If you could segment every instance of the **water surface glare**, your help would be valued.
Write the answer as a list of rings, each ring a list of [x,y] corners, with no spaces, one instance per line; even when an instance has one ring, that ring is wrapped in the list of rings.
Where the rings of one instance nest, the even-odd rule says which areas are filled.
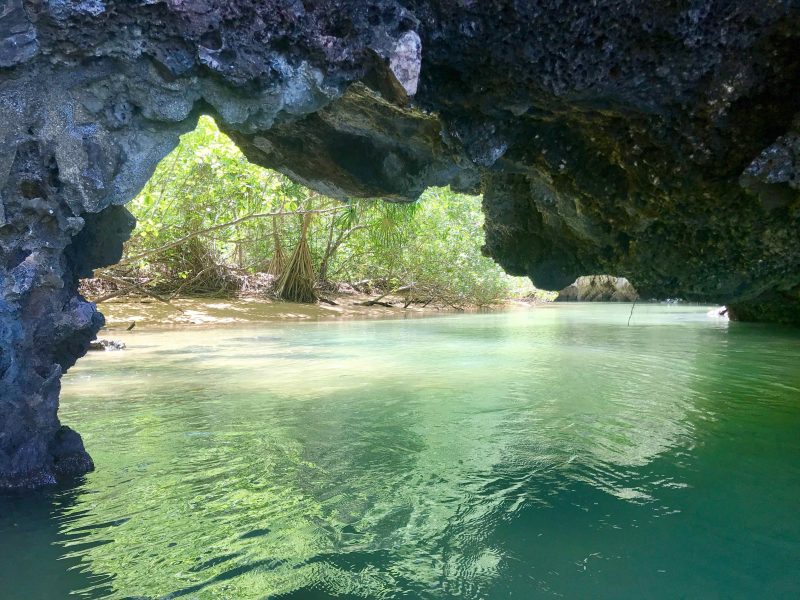
[[[516,312],[385,321],[268,324],[229,328],[120,333],[129,350],[85,358],[64,380],[61,419],[81,432],[98,468],[75,486],[34,493],[0,495],[0,595],[3,599],[116,598],[324,599],[677,598],[800,598],[800,330],[709,320],[704,308],[640,304],[627,328],[629,305],[567,305]]]

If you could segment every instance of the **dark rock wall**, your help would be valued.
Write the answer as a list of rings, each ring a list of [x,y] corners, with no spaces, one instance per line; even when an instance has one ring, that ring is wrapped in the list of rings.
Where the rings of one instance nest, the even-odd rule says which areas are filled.
[[[486,186],[487,252],[513,273],[532,276],[537,285],[557,290],[585,273],[608,272],[629,277],[644,296],[683,297],[693,300],[756,302],[768,292],[795,298],[786,319],[800,320],[796,290],[800,264],[798,233],[800,218],[797,172],[797,115],[800,107],[800,2],[749,3],[705,1],[657,2],[460,2],[462,10],[453,11],[454,3],[419,3],[416,11],[422,23],[424,58],[418,102],[438,111],[473,160],[492,171]]]
[[[158,164],[202,113],[210,113],[251,159],[335,197],[378,196],[413,201],[426,186],[450,184],[461,190],[484,191],[486,252],[512,273],[530,275],[538,286],[557,290],[584,273],[608,272],[628,277],[643,295],[732,303],[732,313],[742,318],[800,321],[798,142],[800,134],[800,6],[797,0],[757,3],[740,0],[599,0],[595,2],[486,0],[0,0],[0,485],[39,484],[92,467],[77,434],[59,424],[57,412],[60,375],[84,354],[103,317],[77,293],[77,279],[116,260],[133,224],[123,205],[139,191]]]

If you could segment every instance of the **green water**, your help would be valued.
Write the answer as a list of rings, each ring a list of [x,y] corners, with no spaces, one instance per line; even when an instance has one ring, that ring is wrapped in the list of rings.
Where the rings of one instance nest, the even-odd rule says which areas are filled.
[[[628,328],[629,306],[567,305],[511,313],[386,321],[273,324],[248,327],[123,334],[130,350],[89,356],[64,379],[62,420],[80,430],[98,469],[72,488],[0,496],[0,598],[117,598],[446,599],[569,598],[800,598],[800,331],[708,319],[703,308],[639,305]]]

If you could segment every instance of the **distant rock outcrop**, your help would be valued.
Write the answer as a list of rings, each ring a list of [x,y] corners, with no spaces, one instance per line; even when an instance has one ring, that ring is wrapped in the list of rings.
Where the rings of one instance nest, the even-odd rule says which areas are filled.
[[[125,343],[119,341],[102,339],[98,339],[90,343],[89,351],[118,351],[126,349]]]
[[[638,298],[638,294],[635,289],[626,278],[603,275],[579,276],[574,283],[561,290],[555,300],[557,302],[569,301],[622,302],[632,302]]]

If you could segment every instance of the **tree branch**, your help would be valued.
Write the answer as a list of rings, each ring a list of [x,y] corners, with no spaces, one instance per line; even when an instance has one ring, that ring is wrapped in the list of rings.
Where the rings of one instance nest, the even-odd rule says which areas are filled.
[[[344,210],[348,208],[345,204],[341,206],[324,209],[289,211],[279,211],[267,213],[257,213],[244,216],[225,223],[216,225],[200,230],[193,232],[165,245],[122,260],[114,266],[123,266],[181,245],[192,238],[203,235],[252,220],[271,217],[276,217],[292,215],[323,214]]]

